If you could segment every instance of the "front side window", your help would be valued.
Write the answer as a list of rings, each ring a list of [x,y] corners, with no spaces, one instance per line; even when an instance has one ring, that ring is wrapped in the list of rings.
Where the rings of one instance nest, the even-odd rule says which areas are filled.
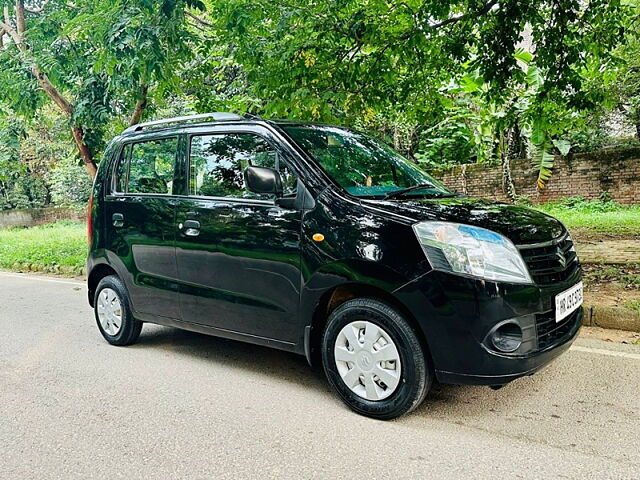
[[[298,145],[317,161],[327,174],[350,194],[363,197],[382,197],[406,192],[407,195],[444,196],[453,195],[442,184],[384,144],[364,135],[342,128],[327,126],[305,125],[286,125],[282,127]]]
[[[243,173],[248,166],[258,166],[276,169],[281,175],[283,182],[284,194],[289,195],[295,193],[296,180],[291,171],[278,154],[264,138],[252,134],[217,134],[209,135],[195,136],[191,138],[190,153],[190,194],[200,196],[228,197],[260,199],[270,199],[271,195],[258,195],[245,189]]]
[[[115,191],[123,193],[156,194],[171,194],[172,190],[177,148],[177,138],[167,138],[126,145],[122,152],[120,161],[116,170]]]

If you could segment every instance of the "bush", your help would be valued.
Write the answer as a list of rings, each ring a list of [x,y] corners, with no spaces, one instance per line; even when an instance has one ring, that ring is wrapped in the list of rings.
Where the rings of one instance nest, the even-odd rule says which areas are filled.
[[[76,160],[70,157],[62,160],[53,168],[49,174],[48,178],[51,190],[51,196],[54,203],[61,206],[70,205],[82,205],[86,204],[90,195],[92,186],[84,168],[78,164]]]
[[[465,123],[453,120],[444,122],[438,126],[430,129],[422,135],[419,150],[415,155],[417,162],[426,169],[442,169],[461,164],[471,163],[475,162],[477,157],[476,146],[474,142],[473,132],[469,129]]]
[[[571,210],[576,210],[585,213],[594,212],[614,212],[625,208],[625,207],[612,200],[607,192],[603,192],[598,200],[587,200],[583,197],[579,196],[567,198],[557,203],[552,203],[548,205],[558,209]]]
[[[28,174],[14,177],[7,183],[5,188],[0,188],[0,210],[31,208],[39,208],[45,206],[47,202],[48,192],[45,183],[40,179]]]

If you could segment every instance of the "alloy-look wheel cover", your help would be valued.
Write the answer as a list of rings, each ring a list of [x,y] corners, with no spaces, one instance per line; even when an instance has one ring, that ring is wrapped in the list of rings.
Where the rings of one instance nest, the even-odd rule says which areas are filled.
[[[374,401],[382,400],[390,396],[398,387],[401,377],[401,364],[399,352],[395,344],[387,332],[377,325],[367,321],[354,321],[342,328],[337,337],[334,348],[334,357],[338,372],[346,386],[357,395],[367,400]]]
[[[119,298],[116,292],[110,288],[104,288],[99,294],[97,302],[97,315],[102,328],[107,334],[114,336],[118,334],[122,326],[122,306]]]

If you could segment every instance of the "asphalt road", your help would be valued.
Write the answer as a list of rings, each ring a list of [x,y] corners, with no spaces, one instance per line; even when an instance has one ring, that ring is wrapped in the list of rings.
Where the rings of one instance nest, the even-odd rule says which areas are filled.
[[[330,391],[322,374],[311,370],[300,356],[163,327],[145,325],[138,345],[122,348],[109,346],[100,336],[87,301],[83,283],[0,272],[0,479],[35,478],[372,478],[640,478],[640,347],[580,338],[570,351],[538,374],[493,391],[488,388],[444,386],[430,393],[423,405],[412,414],[392,422],[375,421],[350,412]]]

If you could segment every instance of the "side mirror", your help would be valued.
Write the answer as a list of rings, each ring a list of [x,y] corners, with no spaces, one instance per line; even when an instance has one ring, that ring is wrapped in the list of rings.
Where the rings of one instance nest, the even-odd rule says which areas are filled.
[[[282,181],[280,175],[276,170],[269,168],[254,166],[249,166],[244,171],[244,179],[246,188],[253,193],[262,194],[272,194],[280,198],[283,194],[283,190]]]

